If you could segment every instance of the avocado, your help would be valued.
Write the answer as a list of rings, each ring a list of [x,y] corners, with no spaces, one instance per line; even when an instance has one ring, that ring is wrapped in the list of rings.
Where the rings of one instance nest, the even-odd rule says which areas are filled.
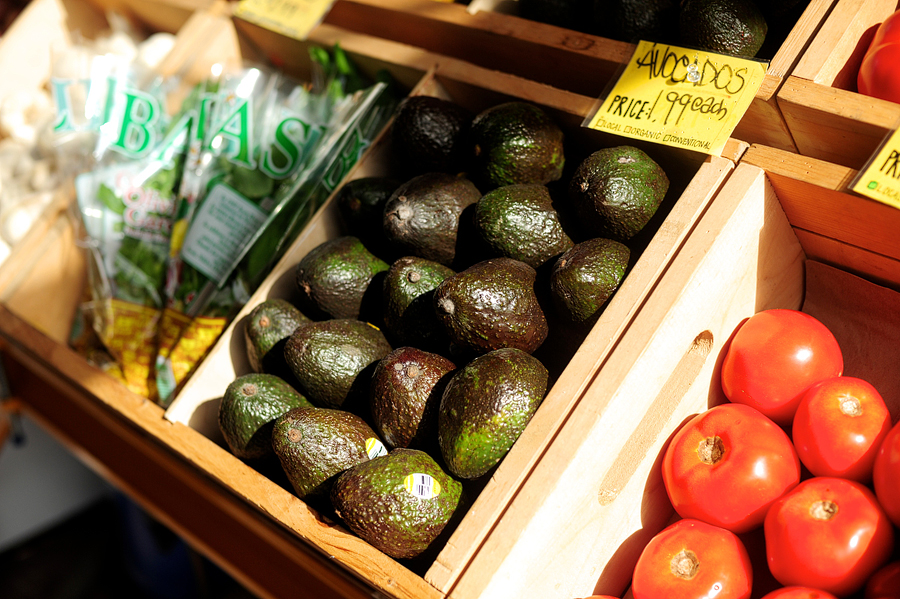
[[[630,256],[630,249],[625,245],[617,241],[601,238],[594,238],[577,244],[565,253],[554,263],[550,276],[550,285],[551,293],[558,310],[576,323],[590,325],[596,321],[602,307],[619,286],[626,273]]]
[[[385,235],[382,221],[385,202],[403,181],[385,176],[371,176],[352,180],[344,184],[336,194],[335,199],[340,217],[348,234],[359,238],[371,252],[383,259],[392,256],[393,250]]]
[[[218,410],[218,424],[226,443],[233,454],[241,459],[254,460],[264,458],[272,453],[271,433],[275,419],[293,408],[313,406],[310,402],[285,381],[274,375],[262,373],[253,373],[237,377],[226,389]]]
[[[297,408],[287,412],[275,421],[272,431],[272,447],[297,495],[302,498],[318,495],[327,494],[336,476],[348,468],[377,456],[386,454],[386,450],[375,432],[358,416],[342,410],[315,408]]]
[[[563,228],[547,187],[542,184],[517,184],[500,187],[488,192],[477,202],[474,215],[475,229],[496,255],[512,258],[526,263],[536,269],[552,258],[566,251],[575,244]]]
[[[366,322],[352,319],[333,319],[308,324],[297,329],[288,340],[285,346],[285,359],[309,400],[318,407],[340,408],[355,411],[368,396],[370,377],[375,363],[388,354],[392,349],[380,329]]]
[[[646,153],[634,146],[616,146],[595,151],[579,164],[569,184],[569,197],[584,227],[589,230],[589,238],[604,237],[624,242],[638,233],[650,220],[661,204],[669,187],[669,180],[663,169]]]
[[[288,376],[293,377],[284,360],[283,346],[286,340],[297,327],[311,321],[303,313],[287,300],[279,298],[271,298],[261,302],[248,314],[244,329],[244,337],[248,360],[253,371],[274,374],[289,381]]]
[[[538,106],[527,102],[513,101],[496,105],[481,112],[474,118],[471,127],[472,172],[474,180],[484,189],[522,183],[534,183],[545,184],[561,179],[565,160],[562,130],[545,111]]]
[[[299,299],[300,308],[307,314],[316,319],[330,318],[345,319],[354,319],[380,313],[381,277],[376,276],[390,268],[388,264],[370,252],[356,236],[342,236],[325,241],[308,252],[295,267],[295,281],[300,292]],[[373,280],[377,281],[377,286],[371,285]]]
[[[439,415],[439,441],[444,460],[453,475],[466,479],[475,479],[485,474],[502,460],[524,429],[544,398],[548,383],[548,372],[538,359],[516,348],[504,348],[489,352],[472,360],[454,373],[443,393]]]
[[[480,191],[468,178],[443,173],[426,173],[414,177],[401,185],[387,201],[383,217],[383,223],[387,238],[408,254],[417,256],[452,267],[457,257],[457,247],[461,243],[460,236],[461,223],[466,208],[476,203],[481,197]]]
[[[681,44],[706,50],[740,57],[753,58],[764,43],[768,27],[762,12],[752,0],[683,0],[679,17],[679,39]]]
[[[433,299],[434,291],[441,282],[456,273],[452,269],[437,262],[414,256],[405,256],[395,261],[386,273],[383,284],[384,321],[386,334],[393,345],[411,345],[430,351],[445,353],[449,346],[449,339],[438,320],[433,307]]]
[[[442,172],[455,174],[464,170],[465,146],[469,126],[474,115],[467,109],[453,101],[431,96],[408,96],[398,105],[390,131],[391,151],[395,162],[403,173],[417,174],[428,172]]]
[[[400,447],[421,449],[430,453],[437,448],[437,416],[442,393],[447,381],[447,375],[456,369],[456,365],[443,356],[412,347],[401,347],[391,352],[377,364],[372,378],[370,402],[375,428],[390,448]]]
[[[537,349],[548,335],[547,319],[538,301],[534,287],[537,273],[534,268],[518,260],[502,257],[480,262],[465,270],[444,280],[435,290],[434,307],[439,319],[452,342],[460,353],[482,353],[504,347],[514,347],[529,353]]]
[[[388,555],[400,559],[413,558],[423,553],[436,540],[453,517],[463,497],[462,484],[451,477],[426,453],[418,450],[398,448],[386,455],[363,462],[347,470],[338,477],[331,490],[331,500],[336,512],[350,530],[376,548]]]
[[[677,41],[677,32],[673,26],[678,18],[678,2],[671,0],[593,0],[593,14],[594,32],[598,35],[630,43],[636,43],[641,40],[669,43]]]

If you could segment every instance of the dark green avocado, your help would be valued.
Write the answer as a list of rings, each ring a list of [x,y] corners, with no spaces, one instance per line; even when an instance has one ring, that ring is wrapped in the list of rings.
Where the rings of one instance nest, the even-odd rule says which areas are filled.
[[[295,267],[295,280],[299,293],[299,303],[304,312],[314,318],[357,318],[380,311],[380,290],[381,278],[376,276],[387,270],[389,265],[369,251],[357,237],[343,236],[325,241],[308,252]],[[370,292],[370,285],[374,279],[378,281],[376,290]]]
[[[557,309],[575,323],[590,325],[595,321],[601,309],[619,286],[625,275],[630,260],[630,249],[620,242],[602,238],[594,238],[577,244],[565,253],[554,263],[550,278],[550,289]]]
[[[451,341],[460,353],[482,353],[504,347],[513,347],[531,353],[541,345],[548,335],[548,322],[535,293],[534,285],[537,273],[535,269],[521,261],[502,257],[483,261],[444,280],[435,290],[434,301],[435,310]]]
[[[677,1],[669,0],[593,0],[593,13],[594,33],[605,37],[630,43],[636,43],[641,40],[668,43],[677,42],[677,28],[672,24],[677,23],[679,6]]]
[[[278,375],[284,378],[285,368],[283,349],[284,342],[297,327],[311,321],[303,313],[287,300],[279,298],[271,298],[261,302],[250,311],[244,329],[244,335],[248,361],[255,372],[265,372]]]
[[[541,184],[517,184],[497,188],[485,194],[476,204],[474,217],[476,230],[495,254],[522,261],[536,269],[552,258],[564,252],[573,246],[573,241],[563,228],[547,187]]]
[[[569,197],[582,222],[582,226],[590,233],[587,237],[604,237],[624,242],[638,233],[651,219],[664,199],[669,186],[669,180],[663,169],[649,156],[641,150],[632,146],[619,146],[597,150],[579,164],[569,184]]]
[[[302,498],[312,495],[327,494],[335,477],[345,470],[372,457],[385,454],[386,450],[375,432],[359,417],[346,411],[320,408],[300,408],[289,411],[276,420],[272,432],[272,447],[297,495]]]
[[[334,319],[312,323],[298,328],[288,340],[285,346],[285,357],[287,362],[309,400],[317,406],[353,410],[368,394],[370,378],[375,363],[388,354],[392,349],[380,329],[366,322],[352,319]]]
[[[440,173],[427,173],[414,177],[400,186],[388,200],[385,207],[383,223],[387,238],[407,254],[427,259],[452,267],[457,257],[461,221],[466,208],[476,203],[481,197],[481,193],[471,181],[464,177]]]
[[[545,111],[536,105],[526,102],[514,101],[496,105],[481,112],[474,119],[471,126],[471,141],[473,177],[483,189],[522,183],[546,184],[561,178],[565,160],[562,130]]]
[[[251,460],[263,458],[272,454],[271,434],[275,419],[291,409],[299,407],[312,407],[311,403],[290,385],[279,377],[263,373],[253,373],[237,377],[226,389],[218,410],[218,422],[220,430],[231,452],[239,458]]]
[[[461,503],[463,493],[461,483],[449,476],[426,452],[401,448],[348,469],[336,479],[331,491],[331,500],[336,512],[350,530],[379,550],[392,557],[400,559],[413,558],[423,553],[439,537]]]
[[[465,148],[466,137],[473,115],[469,110],[452,101],[432,96],[409,96],[402,101],[397,108],[391,128],[391,149],[395,162],[401,171],[416,174],[427,172],[443,172],[455,174],[464,170]]]
[[[383,286],[384,323],[387,336],[394,346],[407,345],[415,346],[425,350],[445,353],[449,346],[449,340],[437,318],[433,305],[434,291],[441,282],[456,273],[452,269],[437,262],[414,256],[405,256],[394,262],[385,275]]]
[[[372,378],[370,403],[375,427],[390,448],[402,447],[421,449],[430,452],[437,448],[437,415],[443,389],[448,379],[447,375],[456,369],[456,364],[440,355],[412,347],[401,347],[393,351],[380,361],[376,367]]]
[[[336,194],[335,199],[341,219],[349,235],[359,238],[367,248],[382,259],[392,254],[393,250],[385,236],[382,222],[385,202],[402,182],[391,177],[381,176],[370,176],[352,180],[344,184]]]
[[[723,54],[749,58],[756,56],[764,42],[769,29],[762,13],[753,0],[684,0],[681,5],[679,20],[679,32],[681,44]]]
[[[529,354],[514,348],[505,348],[492,351],[476,358],[455,372],[443,393],[439,416],[439,439],[443,457],[451,473],[459,478],[472,479],[482,476],[502,460],[523,431],[543,399],[547,389],[548,372],[541,362]]]

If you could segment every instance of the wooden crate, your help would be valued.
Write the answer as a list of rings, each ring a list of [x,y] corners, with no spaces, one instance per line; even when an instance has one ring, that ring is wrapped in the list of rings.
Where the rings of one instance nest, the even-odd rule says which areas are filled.
[[[860,63],[877,26],[900,7],[896,0],[840,0],[804,53],[800,61],[778,92],[777,101],[796,144],[798,153],[859,170],[873,154],[886,135],[900,125],[900,105],[857,93],[857,75]]]
[[[591,382],[597,368],[640,307],[670,259],[727,176],[746,145],[732,140],[727,146],[728,157],[713,157],[671,148],[639,144],[662,164],[673,181],[669,199],[654,228],[656,235],[648,239],[640,259],[632,269],[593,330],[562,371],[531,423],[480,493],[478,499],[435,560],[426,569],[398,576],[397,563],[348,535],[347,543],[359,555],[338,555],[351,569],[391,596],[447,596],[465,573],[469,560],[515,494],[520,483],[541,457],[543,450]],[[217,444],[218,461],[231,467],[214,473],[239,494],[311,544],[333,551],[333,540],[319,535],[315,513],[290,493],[279,488],[229,454],[222,443],[216,418],[219,402],[226,386],[237,376],[251,372],[243,351],[243,328],[247,313],[264,298],[294,298],[293,267],[311,248],[342,233],[334,199],[325,204],[205,359],[166,412],[167,419],[188,427]],[[517,99],[532,102],[546,109],[564,129],[572,147],[594,149],[631,142],[579,126],[595,99],[445,57],[438,57],[435,68],[422,78],[413,93],[449,98],[476,112],[505,100]],[[296,42],[238,20],[234,24],[259,48],[280,61],[295,55]],[[383,135],[349,174],[348,179],[388,173],[389,138]],[[423,65],[435,56],[417,49],[403,58],[409,64]],[[346,49],[344,30],[333,30]],[[313,34],[322,37],[325,25]]]
[[[900,245],[896,240],[900,211],[844,191],[856,171],[766,147],[752,146],[679,251],[638,314],[600,368],[599,373],[473,559],[453,595],[461,597],[583,597],[594,593],[620,596],[628,589],[634,565],[645,544],[675,516],[661,480],[660,462],[667,439],[685,419],[725,400],[718,380],[724,346],[739,323],[756,312],[771,308],[803,309],[820,319],[835,333],[845,358],[845,374],[869,380],[884,396],[896,421],[900,415],[900,383],[895,375],[900,329]]]
[[[484,10],[471,14],[463,4],[436,2],[432,0],[337,0],[324,22],[346,29],[384,37],[548,84],[597,99],[633,53],[635,45],[528,20],[514,15]],[[776,100],[776,94],[837,0],[812,0],[771,60],[764,82],[746,114],[733,133],[736,139],[794,151],[795,146]]]

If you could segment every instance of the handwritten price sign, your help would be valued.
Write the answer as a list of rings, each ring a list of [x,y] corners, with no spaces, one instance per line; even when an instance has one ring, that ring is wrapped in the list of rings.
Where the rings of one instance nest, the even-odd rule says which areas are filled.
[[[891,133],[862,170],[858,174],[851,186],[852,190],[871,199],[890,205],[896,208],[900,208],[900,128]]]
[[[685,148],[719,156],[724,145],[752,101],[765,76],[767,63],[651,42],[641,41],[619,79],[588,122],[588,127],[636,139],[644,139],[664,145]]]

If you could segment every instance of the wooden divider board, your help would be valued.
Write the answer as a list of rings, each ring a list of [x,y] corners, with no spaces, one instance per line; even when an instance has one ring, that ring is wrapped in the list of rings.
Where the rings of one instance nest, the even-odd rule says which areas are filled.
[[[860,63],[878,24],[900,7],[898,0],[839,0],[777,95],[777,102],[796,144],[797,151],[804,155],[860,170],[888,133],[900,126],[900,105],[859,94],[856,79]]]

